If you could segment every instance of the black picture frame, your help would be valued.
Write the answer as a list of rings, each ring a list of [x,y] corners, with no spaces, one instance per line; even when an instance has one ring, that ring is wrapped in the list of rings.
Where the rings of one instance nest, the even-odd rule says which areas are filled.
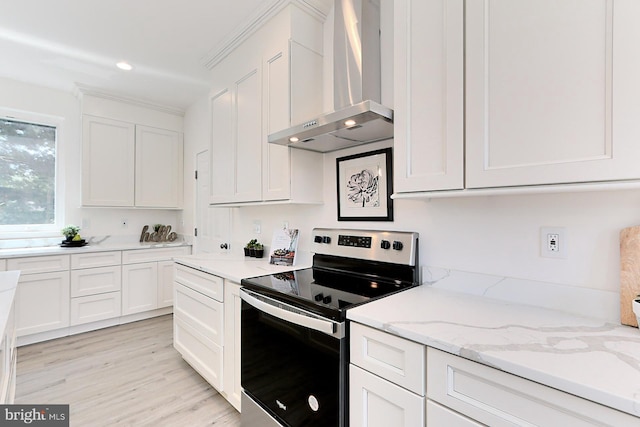
[[[393,192],[392,147],[343,157],[336,158],[337,188],[337,221],[393,221],[393,201],[391,197]]]

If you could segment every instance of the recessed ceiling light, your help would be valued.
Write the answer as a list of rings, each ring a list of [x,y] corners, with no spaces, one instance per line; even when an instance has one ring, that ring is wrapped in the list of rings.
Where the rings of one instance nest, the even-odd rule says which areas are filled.
[[[356,124],[355,120],[351,119],[348,120],[344,122],[346,123],[343,123],[347,126],[354,126]]]
[[[124,61],[119,61],[121,62],[116,63],[116,65],[119,69],[123,70],[128,71],[132,70],[133,67],[128,63]]]
[[[293,137],[289,138],[289,141],[293,143],[300,141],[298,140],[300,139],[296,137]]]

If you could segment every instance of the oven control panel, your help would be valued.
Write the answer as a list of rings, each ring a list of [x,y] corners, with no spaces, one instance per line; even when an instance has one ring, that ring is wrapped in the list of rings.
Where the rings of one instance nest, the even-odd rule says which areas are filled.
[[[360,236],[344,235],[340,234],[338,237],[338,246],[348,246],[364,248],[371,248],[372,237],[368,236]]]
[[[321,254],[402,264],[409,265],[416,265],[418,246],[418,233],[410,232],[340,229],[317,228],[313,229],[311,252]]]

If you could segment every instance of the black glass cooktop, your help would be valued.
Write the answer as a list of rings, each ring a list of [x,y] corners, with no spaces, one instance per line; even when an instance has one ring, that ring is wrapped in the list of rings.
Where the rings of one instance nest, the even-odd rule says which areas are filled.
[[[340,322],[346,318],[346,309],[415,286],[415,283],[378,277],[374,275],[354,274],[318,268],[305,269],[243,279],[242,286],[257,292]]]

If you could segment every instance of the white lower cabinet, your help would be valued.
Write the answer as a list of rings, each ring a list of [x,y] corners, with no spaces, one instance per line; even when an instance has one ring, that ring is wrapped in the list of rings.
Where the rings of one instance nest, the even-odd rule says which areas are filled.
[[[70,289],[69,270],[45,273],[29,274],[21,274],[16,295],[16,312],[18,337],[63,328],[69,326]]]
[[[241,332],[240,328],[241,310],[240,285],[225,279],[224,284],[224,352],[223,387],[222,394],[239,412],[241,409],[241,380],[240,376],[241,370],[240,362],[241,358]]]
[[[640,419],[610,408],[481,364],[432,348],[428,348],[427,393],[428,399],[439,403],[482,424],[498,427],[515,426],[569,426],[573,427],[602,426],[634,426],[640,424]],[[476,424],[460,424],[464,426]]]
[[[171,306],[173,305],[173,271],[174,265],[173,261],[162,261],[158,263],[158,295],[157,307],[160,308]]]
[[[16,384],[17,353],[16,348],[16,328],[14,304],[11,304],[6,319],[6,323],[4,331],[0,331],[0,405],[10,404],[14,403]],[[5,313],[0,313],[1,318]]]
[[[71,291],[70,314],[70,325],[75,326],[119,317],[121,313],[121,285],[122,281],[121,252],[117,251],[77,254],[71,255]]]
[[[174,346],[186,361],[225,398],[239,411],[241,407],[240,400],[241,395],[240,372],[240,316],[241,312],[240,285],[211,274],[175,263],[174,276]]]
[[[382,331],[351,322],[350,353],[349,418],[351,427],[394,426],[460,427],[566,426],[577,427],[607,426],[612,427],[640,425],[638,418],[611,408],[452,354],[416,343]]]
[[[425,422],[425,349],[423,345],[356,323],[350,323],[350,363],[349,418],[351,426],[381,427],[390,426],[406,427],[413,426],[423,426]]]
[[[172,269],[173,263],[171,259],[176,256],[187,255],[191,252],[189,247],[180,247],[176,248],[164,248],[122,251],[122,314],[127,315],[172,306],[173,284]]]
[[[352,364],[349,369],[350,379],[350,388],[349,417],[351,426],[384,427],[392,426],[403,427],[424,426],[424,397],[415,394],[401,387],[362,369]]]
[[[125,315],[137,313],[150,310],[157,308],[158,283],[157,262],[150,262],[148,263],[134,264],[122,266],[123,287],[122,290],[122,313]]]
[[[223,388],[223,329],[224,319],[223,290],[223,282],[221,278],[186,267],[177,264],[175,268],[174,299],[174,347],[193,368],[215,388],[220,392]]]

